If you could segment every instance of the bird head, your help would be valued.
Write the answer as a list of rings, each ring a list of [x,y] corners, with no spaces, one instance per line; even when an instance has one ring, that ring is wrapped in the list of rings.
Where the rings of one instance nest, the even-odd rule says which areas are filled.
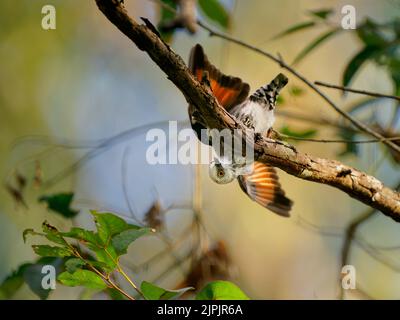
[[[219,184],[226,184],[232,182],[236,177],[233,170],[228,168],[224,168],[221,163],[217,160],[215,160],[210,163],[209,168],[209,175],[213,181]]]

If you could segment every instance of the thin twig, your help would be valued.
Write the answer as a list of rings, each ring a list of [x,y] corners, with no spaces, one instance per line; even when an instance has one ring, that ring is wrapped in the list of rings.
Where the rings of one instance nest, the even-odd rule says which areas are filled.
[[[292,136],[280,133],[278,134],[283,138],[291,140],[302,141],[312,142],[321,143],[347,143],[358,144],[371,143],[375,143],[383,141],[382,139],[373,139],[365,140],[335,139],[322,139],[304,138]],[[400,141],[400,137],[393,137],[389,138],[385,138],[385,140],[396,141]]]
[[[94,149],[87,152],[75,162],[66,168],[57,173],[53,176],[43,183],[43,188],[47,189],[53,186],[61,180],[68,176],[80,168],[83,164],[92,159],[111,148],[134,136],[145,133],[150,129],[160,126],[165,125],[168,121],[161,121],[149,124],[129,129],[115,135],[109,138],[105,139],[101,139],[99,143],[95,146],[90,148]],[[184,121],[181,123],[189,123],[188,121]]]
[[[346,125],[334,120],[322,117],[318,118],[308,115],[302,114],[298,112],[296,112],[285,110],[276,110],[276,115],[280,117],[284,117],[309,123],[321,126],[327,126],[338,129],[345,130],[349,130],[353,132],[359,132],[361,131],[357,129],[352,126],[350,126]]]
[[[373,92],[366,90],[355,89],[343,86],[336,85],[323,82],[319,81],[315,81],[314,84],[316,85],[334,89],[337,89],[345,92],[349,92],[370,96],[380,98],[386,98],[395,100],[400,101],[400,97],[398,96]]]
[[[95,267],[86,261],[81,255],[78,250],[77,250],[72,246],[68,244],[68,245],[77,258],[78,258],[85,262],[91,270],[101,277],[106,284],[106,285],[115,289],[118,291],[130,300],[136,300],[135,298],[130,295],[122,289],[112,281],[109,274],[105,275]]]
[[[104,248],[105,253],[106,253],[111,260],[112,261],[114,262],[117,268],[117,270],[126,280],[135,290],[138,294],[140,294],[145,300],[146,298],[143,294],[140,289],[130,278],[124,271],[120,265],[119,260],[114,258],[107,249],[108,248]]]
[[[369,209],[368,211],[363,214],[359,217],[353,220],[348,227],[346,231],[346,234],[344,242],[342,249],[341,258],[340,270],[342,270],[343,266],[348,265],[351,247],[351,245],[354,237],[359,226],[372,217],[376,212],[377,211],[373,209]],[[340,299],[344,299],[344,291],[345,293],[343,286],[340,286],[341,290],[340,291]]]
[[[129,264],[128,266],[136,272],[138,272],[147,269],[148,266],[157,262],[168,254],[173,250],[175,250],[181,246],[185,241],[187,241],[188,236],[191,235],[192,231],[192,226],[188,226],[177,239],[168,246],[162,250],[138,265],[133,265],[131,262],[127,261]],[[177,259],[175,259],[175,263],[176,262],[180,261]]]

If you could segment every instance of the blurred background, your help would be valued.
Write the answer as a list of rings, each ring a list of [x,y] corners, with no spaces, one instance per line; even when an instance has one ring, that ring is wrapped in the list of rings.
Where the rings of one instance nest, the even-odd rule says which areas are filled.
[[[333,188],[301,180],[279,171],[282,185],[295,204],[289,220],[277,216],[248,199],[236,182],[226,185],[217,185],[208,178],[207,166],[175,165],[149,165],[146,161],[146,132],[151,128],[167,129],[169,120],[179,120],[179,128],[188,127],[187,106],[183,96],[146,54],[140,51],[101,14],[94,1],[54,0],[0,1],[0,167],[4,187],[0,191],[0,282],[25,263],[37,261],[29,242],[24,244],[21,232],[27,228],[39,229],[42,222],[47,220],[60,229],[73,225],[92,227],[88,209],[113,212],[133,223],[149,224],[160,229],[160,236],[141,239],[133,245],[123,263],[134,278],[149,280],[170,288],[186,284],[199,284],[211,278],[229,278],[253,299],[385,299],[400,299],[400,236],[398,224]],[[293,62],[303,52],[294,67],[308,79],[340,84],[355,55],[368,46],[379,47],[380,53],[366,57],[345,84],[358,88],[395,95],[400,94],[400,21],[400,1],[346,0],[269,0],[223,0],[198,2],[198,17],[213,28],[275,54],[279,52],[287,62]],[[275,129],[285,134],[302,138],[359,140],[367,138],[344,121],[317,95],[288,73],[289,84],[282,94]],[[186,60],[192,47],[199,42],[211,61],[225,73],[241,77],[255,89],[271,80],[281,69],[263,56],[216,37],[211,37],[201,28],[194,35],[180,29],[165,35],[173,49]],[[372,174],[392,188],[400,182],[400,157],[379,144],[312,143],[287,140],[301,151],[318,157],[336,159]],[[321,88],[339,105],[387,136],[400,135],[399,109],[394,100],[372,98]],[[124,0],[130,15],[137,20],[145,16],[157,26],[169,17],[157,2],[146,0]],[[7,299],[38,299],[38,293],[27,274],[20,274],[14,290],[3,290],[0,297]],[[62,214],[46,209],[46,198],[61,193],[74,195],[70,213]],[[344,261],[356,267],[357,289],[341,293],[341,269]],[[81,288],[70,288],[59,285],[55,291],[39,297],[53,299],[72,299],[85,298]],[[342,6],[351,4],[356,8],[357,30],[341,30]],[[42,7],[49,4],[56,8],[56,30],[42,29]],[[319,38],[336,27],[340,30],[316,43]],[[348,232],[352,224],[357,226],[354,235]],[[308,27],[289,29],[311,21]],[[357,220],[365,215],[369,217],[357,225]],[[97,292],[92,298],[108,298]],[[24,185],[23,192],[18,193],[18,185]]]

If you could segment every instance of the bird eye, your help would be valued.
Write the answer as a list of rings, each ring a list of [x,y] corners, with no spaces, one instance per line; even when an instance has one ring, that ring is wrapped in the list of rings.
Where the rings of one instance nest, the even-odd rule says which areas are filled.
[[[220,170],[218,172],[218,177],[223,177],[225,175],[224,171]]]

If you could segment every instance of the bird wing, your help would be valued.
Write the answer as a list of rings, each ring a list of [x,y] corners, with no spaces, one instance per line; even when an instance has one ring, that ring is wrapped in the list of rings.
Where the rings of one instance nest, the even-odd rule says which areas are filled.
[[[277,173],[275,168],[263,163],[255,161],[253,171],[250,175],[242,175],[238,177],[238,181],[241,188],[253,201],[255,201],[264,207],[282,216],[289,217],[291,208],[293,204],[293,202],[285,196],[285,193],[281,187]]]
[[[191,50],[189,61],[189,68],[193,75],[200,81],[202,80],[204,71],[208,72],[211,89],[218,101],[227,111],[234,106],[240,104],[248,97],[250,86],[237,77],[229,76],[224,74],[213,65],[209,61],[201,45],[197,44]]]

